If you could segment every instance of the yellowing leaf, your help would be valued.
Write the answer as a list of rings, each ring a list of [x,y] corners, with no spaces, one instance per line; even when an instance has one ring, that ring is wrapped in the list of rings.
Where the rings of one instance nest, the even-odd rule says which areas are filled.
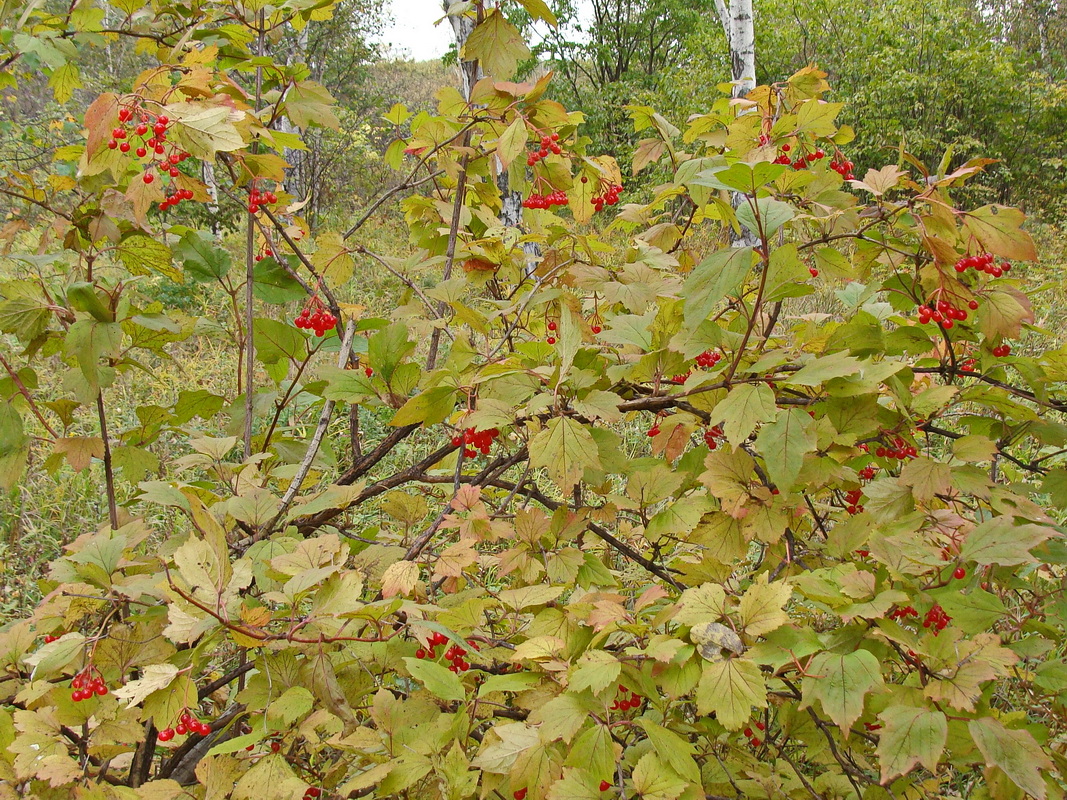
[[[170,663],[146,665],[142,670],[142,677],[129,682],[123,686],[115,689],[112,694],[117,698],[129,701],[128,707],[132,707],[140,703],[152,693],[170,686],[178,676],[179,672],[178,668]]]
[[[880,734],[877,750],[881,765],[881,783],[885,784],[892,779],[907,773],[919,763],[934,773],[946,742],[948,730],[946,717],[942,712],[907,706],[890,706],[878,716],[885,726]]]
[[[382,577],[382,591],[383,597],[388,598],[398,595],[406,596],[410,594],[418,581],[419,573],[419,566],[414,562],[401,560],[390,565],[385,571]]]
[[[732,387],[726,397],[714,408],[713,419],[722,420],[727,440],[736,447],[740,447],[748,438],[759,424],[773,421],[778,414],[773,391],[763,383],[755,384],[743,383]]]
[[[740,602],[740,616],[746,634],[750,636],[761,636],[787,623],[789,618],[783,609],[792,594],[792,588],[786,583],[780,580],[767,584],[767,574],[763,573],[758,580],[747,589]]]
[[[674,616],[674,621],[682,625],[694,625],[698,623],[715,621],[725,613],[726,597],[725,592],[720,585],[712,583],[706,583],[698,587],[688,588],[683,592],[677,603],[677,610]]]
[[[991,717],[982,717],[969,721],[968,730],[985,759],[987,766],[999,767],[1019,788],[1039,800],[1043,800],[1046,795],[1046,786],[1040,770],[1053,770],[1054,766],[1028,731],[1007,729],[997,720]]]
[[[488,75],[500,79],[510,78],[515,71],[518,61],[530,57],[530,51],[519,32],[500,11],[494,9],[474,28],[463,47],[462,56],[464,60],[478,60],[483,72]]]
[[[679,776],[658,757],[657,753],[646,753],[639,761],[633,772],[633,778],[634,788],[643,800],[676,800],[689,786],[689,782]]]
[[[851,725],[862,715],[866,693],[884,685],[878,660],[870,651],[859,650],[843,655],[827,652],[816,655],[809,664],[806,671],[810,677],[805,678],[803,684],[804,706],[811,705],[813,701],[819,700],[824,711],[846,736]]]
[[[992,204],[964,214],[966,231],[976,239],[984,250],[998,256],[1010,259],[1032,261],[1037,260],[1037,252],[1030,235],[1020,228],[1025,220],[1025,214],[1018,209]]]
[[[749,718],[753,707],[762,708],[766,706],[766,687],[759,667],[755,662],[740,658],[733,658],[721,661],[705,663],[695,694],[698,712],[702,714],[714,713],[721,724],[731,731],[740,729]]]
[[[525,121],[521,116],[517,116],[513,123],[501,134],[497,146],[497,154],[502,164],[506,169],[520,154],[525,151],[528,139],[528,132]]]
[[[233,800],[291,800],[302,795],[307,786],[306,782],[298,778],[281,753],[266,755],[248,770],[235,785],[232,795]]]
[[[540,743],[538,728],[520,722],[493,726],[483,741],[483,747],[477,756],[471,761],[471,765],[487,772],[507,775],[519,754]]]
[[[585,469],[599,465],[599,454],[594,440],[589,430],[576,420],[566,417],[556,417],[551,420],[546,428],[532,438],[529,449],[531,464],[535,467],[545,467],[561,491],[568,493],[581,478]]]
[[[238,111],[228,105],[205,101],[177,103],[166,107],[167,114],[173,120],[172,133],[173,141],[195,158],[213,162],[217,152],[230,152],[242,149],[246,145],[235,124],[243,119],[245,112]]]

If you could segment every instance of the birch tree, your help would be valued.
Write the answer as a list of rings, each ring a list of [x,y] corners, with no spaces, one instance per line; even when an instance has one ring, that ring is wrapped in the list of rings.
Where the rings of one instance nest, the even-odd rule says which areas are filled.
[[[731,75],[734,86],[733,97],[742,97],[755,88],[755,43],[753,13],[753,0],[715,0],[715,6],[729,46],[731,66]]]

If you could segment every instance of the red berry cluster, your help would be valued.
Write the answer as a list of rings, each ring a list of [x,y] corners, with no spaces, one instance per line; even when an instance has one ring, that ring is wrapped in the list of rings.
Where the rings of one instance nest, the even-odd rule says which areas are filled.
[[[698,366],[704,369],[711,369],[721,360],[722,356],[718,351],[704,351],[696,357],[695,361]]]
[[[323,791],[319,788],[314,786],[308,786],[303,796],[305,800],[314,800],[320,797]]]
[[[677,374],[671,377],[670,382],[677,384],[682,384],[692,375],[692,370],[688,370],[684,373]]]
[[[462,435],[457,435],[452,438],[451,442],[454,447],[464,446],[464,457],[471,458],[476,457],[479,451],[484,455],[489,455],[493,442],[500,434],[499,429],[495,428],[479,431],[472,427],[466,429]]]
[[[885,458],[895,460],[901,460],[916,457],[918,453],[916,447],[907,443],[903,438],[898,436],[893,439],[891,447],[887,447],[881,446],[876,449],[876,456],[880,458]]]
[[[862,493],[862,489],[853,489],[845,493],[845,498],[847,505],[846,510],[851,516],[863,512],[864,506],[860,504]]]
[[[531,167],[535,165],[541,160],[547,157],[550,152],[557,155],[561,154],[562,148],[558,143],[560,138],[558,133],[553,133],[546,136],[542,136],[539,149],[528,153],[527,165]]]
[[[809,152],[798,154],[795,160],[789,155],[792,146],[787,143],[782,145],[781,149],[782,153],[774,160],[775,164],[791,165],[794,170],[800,170],[819,160],[825,158],[825,151],[821,148],[817,148]]]
[[[957,273],[964,273],[967,269],[972,268],[979,272],[983,272],[997,278],[1011,270],[1011,264],[1005,261],[997,265],[992,253],[983,253],[978,255],[961,257],[955,264],[954,268]]]
[[[993,347],[991,352],[994,356],[999,358],[1004,357],[1010,354],[1011,350],[1010,345],[1006,344],[1001,344],[1001,345]]]
[[[278,199],[276,195],[273,191],[260,191],[257,186],[257,182],[253,181],[249,194],[248,212],[251,214],[258,214],[262,205],[273,205],[277,203]]]
[[[309,300],[295,320],[296,327],[303,329],[313,330],[317,336],[323,336],[326,331],[334,329],[338,320],[316,296]]]
[[[617,204],[619,195],[623,189],[622,185],[614,184],[608,184],[602,195],[594,196],[591,201],[594,206],[595,211],[599,212],[603,210],[604,205],[613,206]]]
[[[208,736],[212,731],[210,724],[200,720],[187,710],[181,714],[178,724],[173,728],[166,728],[158,732],[158,739],[163,742],[169,741],[176,736],[183,736],[187,734],[198,734],[201,736]]]
[[[463,658],[467,655],[468,651],[458,645],[454,645],[445,652],[445,659],[451,662],[448,669],[456,674],[469,671],[471,664]],[[472,642],[468,641],[468,645],[477,649]]]
[[[536,193],[532,194],[522,202],[523,207],[529,209],[549,209],[555,206],[563,206],[569,204],[569,198],[566,192],[562,190],[556,190],[547,195]]]
[[[657,418],[652,427],[647,430],[646,434],[649,438],[653,438],[661,433]]]
[[[709,450],[715,450],[717,447],[717,441],[726,437],[721,426],[719,424],[708,429],[704,433],[704,440]]]
[[[52,634],[48,634],[43,637],[44,644],[48,644],[58,640],[62,634],[58,634],[54,635]]]
[[[951,619],[939,604],[935,604],[927,613],[923,622],[923,627],[932,629],[935,636],[948,625]]]
[[[954,305],[948,301],[942,298],[932,307],[928,305],[920,305],[918,309],[918,320],[920,324],[927,324],[931,321],[939,323],[946,329],[953,328],[955,320],[966,321],[968,317],[967,311]],[[978,308],[977,300],[970,300],[967,307],[972,311]]]
[[[428,641],[429,649],[419,648],[416,652],[416,658],[420,659],[424,659],[428,658],[432,660],[436,658],[436,653],[434,648],[447,642],[448,637],[438,632],[434,632],[430,637]]]
[[[842,156],[832,160],[830,164],[830,168],[839,174],[846,180],[853,180],[854,176],[853,169],[855,164],[850,160],[845,160]]]
[[[625,685],[619,684],[618,689],[617,696],[611,707],[611,710],[626,711],[630,709],[638,709],[642,707],[643,702],[639,694],[635,693],[630,693]]]
[[[83,670],[71,680],[71,699],[75,702],[80,702],[89,699],[95,695],[104,696],[109,693],[108,687],[97,669],[90,665]]]
[[[971,372],[975,370],[976,360],[973,358],[968,358],[961,361],[959,367],[961,371],[966,372]]]
[[[558,329],[558,323],[552,320],[548,321],[546,326],[549,333],[546,339],[547,344],[551,345],[555,345],[557,341],[556,335],[555,335]]]
[[[145,184],[151,184],[155,179],[154,168],[173,179],[180,176],[178,165],[189,157],[189,153],[167,141],[167,132],[172,123],[166,114],[156,115],[135,105],[121,107],[118,112],[119,125],[112,130],[112,137],[108,143],[108,148],[128,154],[132,149],[139,159],[147,159],[142,178]],[[161,211],[194,197],[191,189],[177,189],[159,205]],[[133,140],[140,139],[135,149]],[[133,124],[134,116],[138,116],[138,122]]]
[[[864,480],[872,480],[877,471],[877,467],[873,465],[868,465],[859,471],[859,477]]]
[[[746,727],[743,731],[744,736],[749,739],[749,744],[753,747],[761,746],[762,742],[757,733],[753,731],[752,727]],[[765,732],[765,724],[758,720],[755,724],[755,728],[761,733]]]
[[[864,725],[867,731],[876,731],[882,728],[882,723],[877,723],[865,722]]]
[[[901,607],[896,607],[888,613],[888,617],[892,620],[905,619],[909,617],[919,617],[918,612],[912,605]]]
[[[263,251],[255,256],[254,260],[257,262],[263,261],[262,260],[267,257],[274,257],[274,251],[268,247],[263,249]]]

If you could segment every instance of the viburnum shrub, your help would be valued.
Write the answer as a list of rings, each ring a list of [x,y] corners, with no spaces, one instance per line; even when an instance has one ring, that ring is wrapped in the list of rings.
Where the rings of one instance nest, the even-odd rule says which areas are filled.
[[[161,61],[123,95],[103,94],[86,111],[84,141],[60,148],[49,180],[9,172],[4,185],[21,198],[4,236],[37,236],[31,269],[1,284],[0,479],[11,489],[27,471],[93,470],[109,509],[98,529],[70,531],[64,554],[48,566],[37,609],[1,630],[0,766],[4,795],[40,798],[599,798],[1061,797],[1064,760],[1064,545],[1058,524],[1067,501],[1064,349],[1043,350],[1026,289],[1035,250],[1017,209],[957,207],[952,196],[985,162],[929,170],[907,154],[878,171],[852,164],[823,73],[812,67],[676,125],[648,107],[629,107],[641,139],[630,171],[657,165],[672,175],[645,198],[616,207],[621,168],[580,135],[581,115],[551,100],[549,80],[509,82],[526,48],[501,9],[479,2],[455,7],[477,24],[462,50],[473,90],[441,89],[438,114],[388,113],[399,135],[384,157],[400,176],[346,231],[311,230],[282,188],[293,130],[334,123],[329,96],[299,64],[272,61],[265,41],[329,8],[292,2],[258,12],[221,4],[146,7],[114,23]],[[78,79],[65,47],[106,42],[92,4],[66,14],[28,9],[6,65],[41,64],[61,101]],[[235,377],[224,393],[186,385],[130,412],[127,386],[163,357],[180,358],[223,331]],[[241,269],[224,244],[182,222],[189,201],[208,202],[202,163],[246,210]],[[144,299],[137,277],[216,285],[229,301],[208,321]],[[407,253],[374,253],[362,226],[399,195],[412,242]],[[405,292],[398,308],[360,307],[355,270],[387,272]],[[569,202],[527,204],[520,231],[499,224],[503,171],[511,191]],[[189,153],[175,177],[187,201],[162,216],[159,160]],[[120,146],[151,122],[157,145],[135,158]],[[588,224],[599,209],[613,217],[611,237]],[[553,23],[542,2],[521,1],[530,14]]]

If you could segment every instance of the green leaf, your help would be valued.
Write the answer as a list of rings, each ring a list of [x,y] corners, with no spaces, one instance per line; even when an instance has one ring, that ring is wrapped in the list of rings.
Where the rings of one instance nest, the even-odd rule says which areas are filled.
[[[273,753],[267,755],[254,764],[237,782],[233,789],[232,800],[291,800],[302,795],[307,786],[306,782],[298,778],[282,753]]]
[[[687,278],[681,292],[685,299],[684,314],[686,324],[691,327],[698,325],[708,317],[719,302],[726,297],[735,295],[754,265],[756,256],[751,247],[721,249],[702,261]]]
[[[821,702],[824,711],[847,737],[850,726],[863,714],[865,695],[871,691],[884,685],[879,662],[873,654],[865,649],[842,655],[829,652],[820,653],[813,658],[806,669],[808,675],[803,682],[804,706],[810,705],[817,700]]]
[[[945,746],[948,732],[947,720],[942,712],[915,707],[894,705],[889,707],[878,716],[885,726],[880,734],[877,752],[881,767],[881,783],[886,784],[894,778],[906,774],[919,763],[932,773],[937,773],[937,765]]]
[[[294,83],[285,94],[284,109],[286,116],[298,127],[305,130],[310,126],[324,127],[336,130],[340,127],[340,123],[333,109],[337,102],[327,89],[319,83],[309,80],[305,80]]]
[[[616,683],[621,672],[621,663],[611,654],[602,650],[591,650],[582,655],[571,675],[569,687],[576,692],[589,689],[595,694]]]
[[[816,447],[815,424],[805,411],[797,408],[791,408],[779,415],[774,422],[763,427],[756,440],[756,448],[763,455],[768,475],[777,488],[784,492],[792,489],[799,474],[806,454],[814,451]]]
[[[641,718],[636,721],[645,732],[656,753],[663,762],[671,767],[676,774],[695,784],[701,783],[700,769],[692,757],[695,751],[695,746],[676,733],[646,718]]]
[[[968,722],[968,728],[975,743],[985,759],[987,766],[1000,768],[1018,787],[1032,796],[1041,800],[1046,797],[1046,786],[1040,770],[1053,770],[1054,766],[1030,733],[1025,730],[1010,730],[1004,727],[1001,722],[991,717],[982,717]]]
[[[463,47],[462,58],[467,61],[478,60],[484,73],[498,79],[508,79],[514,74],[518,61],[530,58],[530,51],[517,28],[508,20],[501,11],[494,9],[476,26],[467,39]]]
[[[183,282],[183,273],[171,264],[172,253],[169,247],[161,241],[142,234],[134,234],[123,239],[116,249],[117,256],[124,266],[134,275],[149,275],[153,273],[159,273],[178,283]]]
[[[378,375],[389,384],[393,377],[402,361],[415,350],[415,343],[409,340],[407,327],[402,323],[396,322],[370,336],[368,344],[368,356],[370,364]]]
[[[585,469],[599,465],[599,456],[596,444],[589,430],[570,417],[556,417],[549,422],[548,426],[534,437],[530,443],[531,464],[535,467],[545,467],[561,491],[567,493],[580,480]]]
[[[795,211],[792,206],[787,203],[768,197],[760,197],[754,203],[759,216],[758,223],[751,201],[742,202],[737,209],[737,218],[743,226],[752,231],[761,231],[765,236],[769,236],[795,217]]]
[[[264,364],[273,364],[288,359],[299,362],[306,356],[306,339],[299,329],[286,323],[266,318],[255,318],[253,325],[255,338],[254,342],[257,356]]]
[[[466,695],[463,685],[458,676],[437,662],[406,656],[403,660],[407,666],[409,673],[425,687],[433,695],[443,700],[450,701],[462,701]]]
[[[174,253],[183,263],[185,273],[194,281],[203,283],[217,281],[226,275],[231,267],[230,255],[220,243],[198,231],[190,231],[184,235],[175,247]]]
[[[505,168],[511,164],[520,154],[525,152],[528,139],[528,132],[525,119],[518,115],[513,123],[501,134],[497,146],[497,155]]]
[[[911,487],[917,500],[924,502],[928,502],[934,499],[938,494],[944,495],[950,491],[952,484],[952,475],[950,465],[923,456],[910,460],[902,469],[899,478],[899,484]]]
[[[271,304],[281,304],[307,297],[305,290],[286,268],[273,257],[266,257],[261,261],[254,264],[253,271],[253,293],[255,298]]]
[[[446,386],[440,386],[428,389],[409,399],[397,412],[389,424],[396,427],[419,423],[428,426],[443,422],[452,412],[455,406],[457,391],[454,387]]]
[[[719,722],[728,730],[739,730],[751,716],[751,709],[766,707],[766,686],[758,665],[754,662],[743,658],[733,658],[705,664],[695,695],[698,712],[702,714],[715,714]]]
[[[277,729],[283,729],[287,728],[310,713],[314,707],[314,697],[309,690],[301,686],[295,686],[289,688],[279,697],[268,705],[266,709],[266,717],[269,725]]]
[[[808,362],[797,372],[787,377],[786,384],[792,386],[818,386],[834,378],[846,377],[859,373],[863,367],[863,362],[851,356],[845,351],[839,351],[828,355],[818,357]]]
[[[754,384],[744,383],[731,387],[727,396],[717,405],[712,413],[713,419],[722,420],[727,440],[736,447],[740,447],[754,431],[759,424],[772,422],[778,414],[773,390],[763,383]]]
[[[968,534],[961,549],[961,561],[973,561],[982,567],[994,564],[1004,566],[1014,566],[1037,562],[1029,551],[1046,540],[1061,536],[1054,528],[1033,524],[1015,525],[1011,516],[1002,515],[981,523]]]

